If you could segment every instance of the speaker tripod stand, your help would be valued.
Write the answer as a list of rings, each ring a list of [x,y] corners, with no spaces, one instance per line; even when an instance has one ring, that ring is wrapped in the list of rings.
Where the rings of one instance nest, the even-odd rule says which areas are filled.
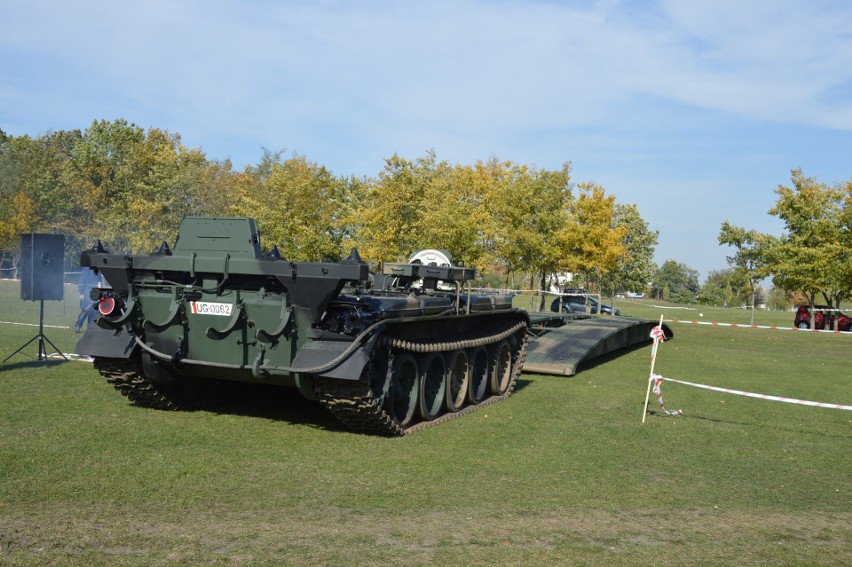
[[[38,341],[38,361],[42,360],[47,361],[48,357],[48,353],[44,343],[48,343],[66,362],[68,359],[61,351],[58,347],[56,347],[44,333],[44,326],[43,322],[44,316],[44,299],[40,299],[39,331],[37,335],[32,338],[3,360],[4,363],[16,354],[17,354],[36,340]]]

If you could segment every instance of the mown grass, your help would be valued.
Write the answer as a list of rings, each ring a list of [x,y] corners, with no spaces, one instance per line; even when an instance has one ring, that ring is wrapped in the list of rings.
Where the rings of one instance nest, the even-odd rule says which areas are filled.
[[[685,410],[677,419],[653,414],[641,425],[650,349],[645,347],[588,368],[571,378],[524,375],[518,392],[504,402],[399,440],[350,434],[315,405],[303,401],[293,392],[257,392],[252,397],[193,412],[162,412],[135,407],[108,386],[86,362],[39,364],[20,356],[0,367],[0,563],[7,565],[221,564],[318,565],[393,564],[538,565],[705,565],[734,564],[845,565],[852,563],[850,465],[852,412],[763,401],[668,384],[662,388],[668,406]],[[676,339],[661,346],[656,371],[668,377],[769,394],[852,404],[849,371],[852,336],[723,328],[674,324]],[[36,305],[19,301],[11,284],[0,284],[0,321],[29,320]],[[0,324],[0,355],[5,356],[34,334],[31,328]],[[50,323],[67,325],[76,315],[76,301],[49,314]]]

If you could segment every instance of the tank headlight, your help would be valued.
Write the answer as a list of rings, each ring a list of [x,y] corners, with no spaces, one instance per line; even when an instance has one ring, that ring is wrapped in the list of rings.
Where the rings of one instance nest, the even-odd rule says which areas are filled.
[[[98,305],[98,311],[103,315],[107,316],[113,313],[115,309],[116,305],[115,299],[111,297],[104,297],[99,300]]]

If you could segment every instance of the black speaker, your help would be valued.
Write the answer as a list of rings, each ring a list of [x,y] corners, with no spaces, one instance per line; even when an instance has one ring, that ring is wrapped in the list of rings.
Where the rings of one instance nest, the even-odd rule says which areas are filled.
[[[64,259],[64,235],[30,233],[21,235],[21,260],[19,269],[21,280],[21,300],[53,300],[60,301],[64,300],[63,283]]]

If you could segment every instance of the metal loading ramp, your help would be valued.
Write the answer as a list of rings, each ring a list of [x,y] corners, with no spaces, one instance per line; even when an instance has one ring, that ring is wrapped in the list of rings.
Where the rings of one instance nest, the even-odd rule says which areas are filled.
[[[577,368],[580,364],[598,357],[647,342],[651,342],[650,332],[658,323],[654,321],[621,317],[580,317],[574,318],[564,315],[531,313],[530,339],[523,372],[569,376],[576,374]],[[667,325],[662,325],[667,339],[673,337],[673,333]]]

